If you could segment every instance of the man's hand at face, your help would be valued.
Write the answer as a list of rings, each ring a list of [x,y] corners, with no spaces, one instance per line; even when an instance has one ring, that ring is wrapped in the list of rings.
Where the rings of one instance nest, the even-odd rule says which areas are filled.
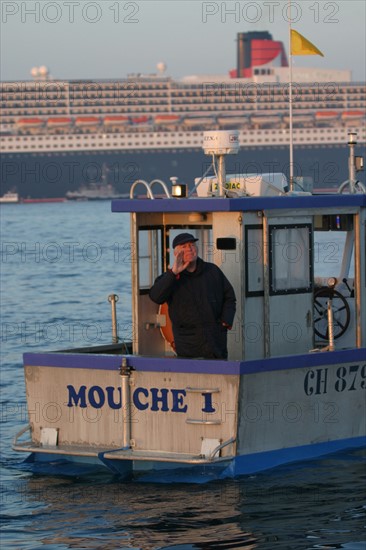
[[[175,260],[174,263],[172,267],[172,272],[176,275],[180,273],[185,270],[188,266],[190,262],[191,261],[185,261],[184,257],[186,255],[185,254],[184,250],[182,250],[175,256]]]
[[[174,252],[175,256],[175,260],[172,268],[172,272],[176,275],[180,273],[189,267],[195,268],[197,257],[197,246],[193,243],[185,243],[185,244],[177,246]]]

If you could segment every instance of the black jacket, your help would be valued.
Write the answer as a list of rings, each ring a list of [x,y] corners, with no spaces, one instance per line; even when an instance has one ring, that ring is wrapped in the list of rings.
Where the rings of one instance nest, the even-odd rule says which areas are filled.
[[[222,323],[232,326],[236,308],[236,300],[234,291],[232,286],[221,270],[214,264],[205,262],[198,257],[196,270],[192,273],[185,270],[177,276],[169,271],[158,277],[150,290],[150,298],[156,303],[161,304],[167,301],[169,308],[169,313],[172,323],[176,351],[179,356],[190,357],[219,358],[227,358],[227,330]]]

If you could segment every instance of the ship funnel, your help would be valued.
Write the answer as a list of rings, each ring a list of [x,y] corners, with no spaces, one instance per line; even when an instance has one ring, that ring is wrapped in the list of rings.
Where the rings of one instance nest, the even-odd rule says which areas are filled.
[[[272,35],[267,31],[252,31],[254,32],[242,33],[237,33],[237,76],[238,78],[242,77],[245,72],[244,69],[249,69],[253,66],[252,59],[252,40],[268,40],[272,41]]]
[[[254,31],[246,33],[237,33],[237,68],[229,73],[234,78],[250,78],[257,74],[271,74],[271,67],[287,67],[288,63],[284,46],[282,42],[273,40],[271,34],[267,31]]]

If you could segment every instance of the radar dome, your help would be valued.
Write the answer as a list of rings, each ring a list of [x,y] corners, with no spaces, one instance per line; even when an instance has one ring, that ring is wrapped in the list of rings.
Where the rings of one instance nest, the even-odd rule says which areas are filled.
[[[39,71],[38,67],[33,67],[30,72],[31,72],[31,76],[35,78],[39,75]]]
[[[166,64],[163,62],[159,62],[157,65],[157,69],[160,74],[161,72],[161,74],[165,72],[167,67],[166,68]]]
[[[47,67],[46,66],[42,66],[40,67],[39,68],[39,73],[41,76],[45,76],[48,75],[49,71]]]

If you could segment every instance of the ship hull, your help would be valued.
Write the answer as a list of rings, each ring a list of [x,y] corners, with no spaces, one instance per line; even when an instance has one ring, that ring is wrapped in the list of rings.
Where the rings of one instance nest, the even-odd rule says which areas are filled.
[[[202,482],[254,473],[285,464],[314,458],[341,450],[365,446],[365,348],[329,353],[317,353],[251,361],[211,361],[127,356],[129,368],[127,387],[123,380],[122,357],[86,353],[26,354],[24,358],[31,439],[24,443],[15,441],[14,450],[32,453],[26,462],[37,470],[74,474],[101,469],[125,478],[166,482],[179,481]]]
[[[138,179],[151,180],[157,178],[169,183],[169,178],[178,174],[181,182],[188,183],[191,188],[195,178],[204,174],[211,162],[210,156],[203,157],[201,148],[141,150],[101,150],[73,152],[25,153],[3,153],[1,161],[1,194],[16,189],[20,197],[36,199],[65,197],[68,191],[76,191],[82,186],[101,182],[105,176],[107,183],[112,185],[117,193],[127,194],[133,182]],[[347,150],[345,146],[336,144],[322,145],[297,146],[294,155],[294,175],[312,179],[315,188],[335,188],[348,178],[347,159]],[[258,173],[282,172],[289,176],[289,150],[287,146],[273,146],[245,147],[236,155],[229,156],[227,160],[227,173],[244,175]],[[355,153],[362,155],[364,147],[360,144]],[[363,182],[364,174],[358,174],[359,179]]]

